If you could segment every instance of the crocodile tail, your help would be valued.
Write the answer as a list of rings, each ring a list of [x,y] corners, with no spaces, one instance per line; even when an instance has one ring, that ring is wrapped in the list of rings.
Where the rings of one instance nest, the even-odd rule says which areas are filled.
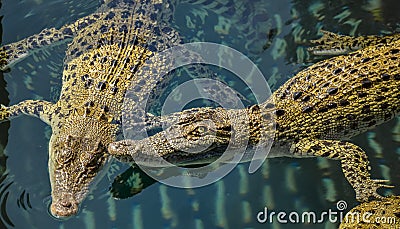
[[[344,54],[364,48],[368,46],[373,46],[379,44],[391,43],[392,42],[398,40],[400,36],[397,34],[390,36],[384,36],[374,35],[362,36],[354,37],[336,34],[325,30],[321,30],[322,34],[322,37],[316,40],[311,40],[312,47],[308,48],[308,51],[315,55],[340,55]]]
[[[359,49],[358,45],[354,42],[355,38],[348,36],[336,34],[328,31],[322,30],[321,31],[323,36],[320,38],[316,40],[312,40],[311,42],[314,46],[307,49],[315,55],[339,55],[347,53],[352,50],[356,50]]]

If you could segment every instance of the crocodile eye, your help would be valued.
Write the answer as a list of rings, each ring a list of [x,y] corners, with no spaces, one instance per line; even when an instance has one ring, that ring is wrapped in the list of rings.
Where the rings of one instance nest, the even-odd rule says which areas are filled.
[[[73,137],[70,135],[68,135],[65,140],[65,146],[68,147],[72,147],[73,141]]]
[[[203,126],[199,126],[198,128],[197,126],[197,130],[199,133],[203,133],[207,131],[209,129],[207,127]]]
[[[57,156],[56,159],[59,164],[64,164],[70,161],[73,157],[73,153],[70,149],[66,148],[67,149],[62,149]]]
[[[198,126],[193,130],[193,134],[198,135],[196,136],[201,136],[205,135],[208,131],[209,130],[207,126],[204,126],[200,125],[202,126]]]

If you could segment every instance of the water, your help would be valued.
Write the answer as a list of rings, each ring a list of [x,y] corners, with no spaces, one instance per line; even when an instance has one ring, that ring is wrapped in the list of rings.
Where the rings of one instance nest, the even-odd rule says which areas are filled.
[[[241,165],[218,183],[197,189],[177,189],[158,184],[152,185],[139,194],[125,200],[115,200],[111,198],[108,190],[116,173],[111,173],[101,181],[96,190],[87,198],[79,215],[66,221],[60,221],[51,217],[47,209],[50,198],[50,188],[47,169],[47,157],[49,128],[38,120],[30,117],[22,117],[0,125],[0,138],[6,157],[0,157],[1,171],[5,171],[0,187],[1,210],[0,215],[2,226],[20,228],[141,228],[184,228],[188,227],[207,228],[335,228],[337,224],[332,224],[327,221],[317,224],[279,224],[275,218],[274,223],[259,224],[256,215],[267,206],[270,211],[296,211],[300,213],[307,211],[323,212],[329,209],[336,210],[336,201],[345,200],[349,209],[357,204],[354,198],[354,192],[343,176],[338,162],[321,159],[302,159],[280,158],[267,160],[259,171],[251,175],[247,174],[248,163]],[[316,60],[306,52],[307,41],[317,37],[316,33],[319,28],[350,35],[393,33],[397,28],[399,3],[395,1],[386,1],[380,5],[375,1],[279,1],[244,1],[242,7],[246,10],[263,12],[266,22],[254,19],[250,24],[266,37],[248,45],[241,35],[243,24],[229,24],[229,16],[206,11],[199,6],[182,5],[177,8],[175,25],[188,41],[206,40],[228,45],[248,55],[262,70],[273,90],[298,71]],[[4,44],[16,41],[48,27],[58,27],[96,10],[97,1],[83,1],[26,0],[22,1],[4,1],[1,8],[3,31],[2,40]],[[64,45],[38,53],[15,66],[10,73],[5,74],[0,89],[1,93],[0,102],[4,104],[14,104],[25,99],[39,99],[56,100],[59,87]],[[399,147],[400,121],[396,119],[352,140],[367,152],[371,161],[373,177],[389,179],[397,188],[380,192],[384,194],[400,194],[400,177],[399,172],[400,152]],[[126,166],[116,163],[112,168],[121,167],[117,172],[122,172]]]

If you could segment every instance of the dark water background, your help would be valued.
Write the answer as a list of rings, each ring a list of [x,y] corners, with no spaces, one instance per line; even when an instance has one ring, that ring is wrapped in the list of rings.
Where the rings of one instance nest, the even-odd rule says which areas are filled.
[[[37,119],[25,116],[0,125],[0,140],[1,148],[0,163],[2,175],[0,187],[0,217],[4,227],[27,228],[195,228],[337,228],[336,224],[331,223],[290,225],[274,223],[259,224],[256,219],[257,212],[267,207],[272,211],[310,211],[321,212],[329,209],[336,210],[336,201],[345,200],[349,209],[357,204],[353,191],[341,172],[339,162],[320,159],[302,159],[280,158],[268,160],[260,170],[250,176],[247,172],[248,164],[242,164],[230,174],[217,183],[197,189],[180,189],[154,184],[136,196],[123,200],[111,199],[108,189],[115,175],[123,169],[112,172],[102,180],[95,191],[87,198],[79,215],[66,221],[55,220],[48,213],[47,207],[50,200],[50,187],[47,169],[49,128]],[[268,22],[261,27],[256,20],[249,24],[251,29],[263,31],[264,37],[249,48],[245,48],[246,40],[240,39],[240,25],[232,25],[227,34],[215,27],[224,17],[229,25],[229,16],[205,11],[199,6],[180,5],[177,9],[174,26],[190,41],[204,40],[228,45],[246,54],[259,66],[273,90],[297,72],[317,59],[306,53],[307,41],[318,37],[317,32],[321,27],[330,31],[353,35],[394,33],[398,27],[400,3],[396,1],[385,1],[380,5],[375,5],[376,1],[310,1],[292,0],[266,1],[243,1],[243,8],[264,11]],[[3,1],[1,10],[3,31],[2,38],[3,44],[14,42],[47,28],[60,26],[95,11],[98,5],[97,0],[81,1],[35,0],[13,1]],[[0,103],[13,104],[25,99],[40,99],[55,100],[60,86],[61,68],[65,44],[36,54],[13,67],[11,72],[3,74],[0,81]],[[397,188],[390,190],[380,190],[384,194],[400,194],[400,149],[400,123],[398,118],[369,132],[354,138],[354,142],[366,150],[371,161],[373,177],[390,179]],[[125,167],[116,162],[112,168]]]

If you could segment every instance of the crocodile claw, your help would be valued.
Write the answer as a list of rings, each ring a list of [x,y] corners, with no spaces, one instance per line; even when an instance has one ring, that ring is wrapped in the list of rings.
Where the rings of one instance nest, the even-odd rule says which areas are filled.
[[[370,198],[379,199],[385,198],[384,197],[377,193],[377,189],[382,188],[393,188],[395,187],[391,185],[383,184],[389,182],[389,180],[369,179],[363,183],[362,186],[359,186],[355,188],[356,194],[356,199],[361,202],[365,202],[370,200]]]

